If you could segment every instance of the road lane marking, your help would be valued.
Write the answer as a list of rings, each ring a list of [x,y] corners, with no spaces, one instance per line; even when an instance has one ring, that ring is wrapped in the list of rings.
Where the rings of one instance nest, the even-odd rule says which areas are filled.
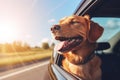
[[[41,65],[36,65],[32,67],[21,70],[16,72],[10,73],[6,75],[2,76],[0,76],[0,80],[13,76],[14,76],[21,73],[31,70],[35,68],[36,68],[40,67],[49,63],[49,61],[47,61],[40,64]]]

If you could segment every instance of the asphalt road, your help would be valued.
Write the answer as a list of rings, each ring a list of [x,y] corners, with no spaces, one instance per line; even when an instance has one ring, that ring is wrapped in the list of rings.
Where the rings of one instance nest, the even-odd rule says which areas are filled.
[[[48,74],[47,70],[48,72],[48,67],[47,69],[49,61],[50,60],[47,60],[37,63],[29,65],[15,69],[8,71],[0,73],[0,80],[49,80]]]

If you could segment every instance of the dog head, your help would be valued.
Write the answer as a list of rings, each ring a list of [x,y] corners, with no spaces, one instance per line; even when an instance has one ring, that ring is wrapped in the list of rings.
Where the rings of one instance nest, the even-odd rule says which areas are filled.
[[[52,32],[55,39],[61,41],[60,45],[59,46],[59,51],[61,52],[65,52],[70,51],[74,49],[79,46],[82,46],[87,40],[90,43],[95,43],[97,39],[101,36],[103,32],[103,28],[96,23],[95,24],[92,20],[91,22],[88,15],[82,16],[78,16],[74,15],[72,16],[66,17],[60,20],[59,23],[60,24],[53,25],[51,29]]]

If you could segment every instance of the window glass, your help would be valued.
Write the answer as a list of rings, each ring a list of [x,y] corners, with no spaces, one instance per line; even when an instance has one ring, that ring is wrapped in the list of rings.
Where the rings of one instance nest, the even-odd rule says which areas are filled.
[[[98,41],[107,41],[111,39],[113,37],[118,33],[120,32],[120,18],[102,18],[98,17],[100,18],[92,18],[93,21],[96,22],[104,28],[104,30],[103,34]]]

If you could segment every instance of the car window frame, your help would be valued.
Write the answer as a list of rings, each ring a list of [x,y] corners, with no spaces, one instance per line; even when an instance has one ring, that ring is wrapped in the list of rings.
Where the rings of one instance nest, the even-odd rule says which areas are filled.
[[[74,15],[81,15],[81,16],[85,14],[88,10],[98,2],[101,0],[82,0],[80,4],[78,5],[81,5],[77,8],[76,9],[74,13]]]

